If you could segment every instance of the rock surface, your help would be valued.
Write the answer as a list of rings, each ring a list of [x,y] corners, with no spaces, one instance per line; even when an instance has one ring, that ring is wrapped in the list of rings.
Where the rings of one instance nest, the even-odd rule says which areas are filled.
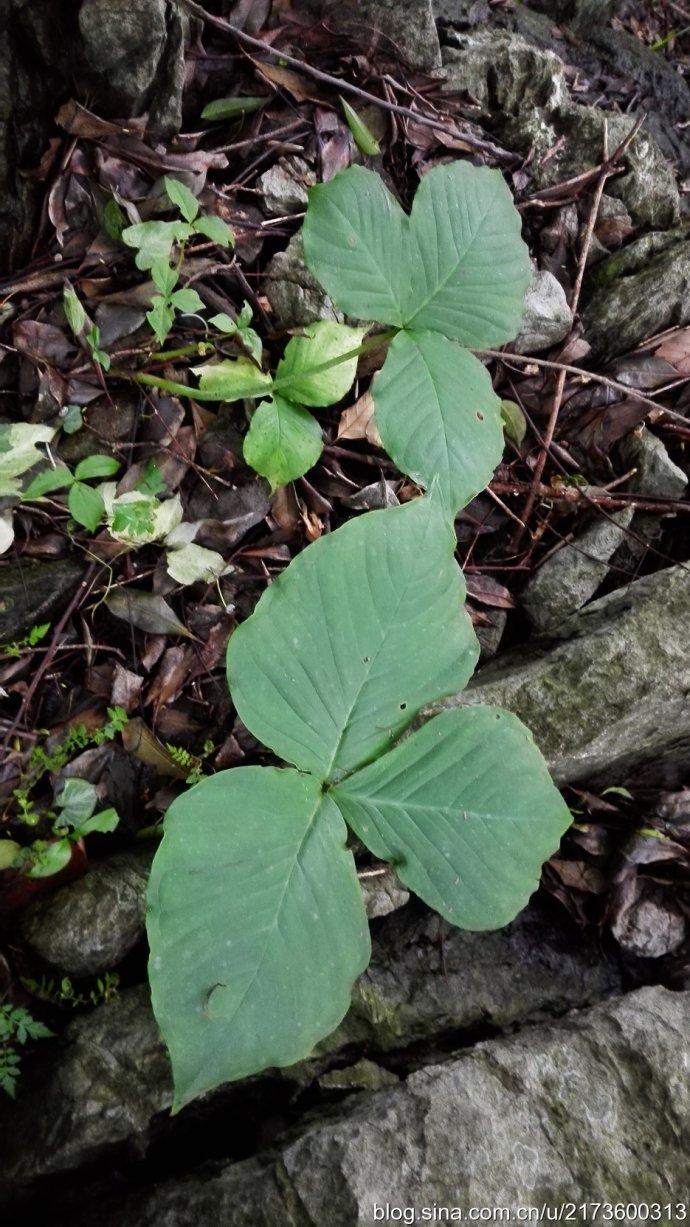
[[[373,963],[355,987],[353,1006],[340,1028],[306,1061],[281,1072],[289,1088],[308,1085],[364,1043],[369,1054],[402,1051],[410,1044],[440,1036],[470,1034],[487,1025],[498,1028],[530,1018],[546,1017],[620,991],[620,973],[570,927],[560,928],[543,909],[527,909],[512,925],[495,933],[471,934],[454,929],[418,906],[411,906],[379,922],[374,938]],[[96,1158],[116,1153],[131,1160],[147,1149],[158,1114],[168,1109],[172,1100],[168,1062],[150,1010],[146,988],[125,990],[112,1002],[74,1020],[60,1042],[59,1053],[36,1055],[17,1105],[0,1102],[0,1128],[8,1134],[3,1144],[4,1197],[43,1176],[71,1170]],[[258,1087],[262,1079],[253,1079],[247,1086]]]
[[[267,267],[264,280],[264,290],[273,310],[276,326],[283,329],[306,325],[316,320],[332,320],[342,323],[345,318],[308,270],[304,257],[304,249],[300,232],[290,239],[286,249],[274,255]]]
[[[690,570],[684,566],[675,566],[643,578],[592,603],[560,625],[549,639],[538,639],[503,656],[479,671],[466,691],[428,709],[426,715],[441,709],[478,702],[507,708],[519,716],[531,730],[558,784],[587,780],[599,783],[621,783],[632,770],[656,763],[660,770],[682,765],[690,748],[690,658],[686,649],[690,636]]]
[[[536,353],[557,344],[566,337],[572,328],[573,318],[564,290],[553,274],[547,271],[535,270],[526,294],[523,315],[519,334],[513,343],[515,353],[524,354]]]
[[[581,533],[548,558],[531,577],[523,593],[521,602],[535,628],[540,632],[552,629],[589,601],[608,574],[611,559],[624,540],[634,513],[632,509],[625,509],[604,518],[597,518]]]
[[[209,1164],[197,1175],[136,1196],[113,1212],[103,1206],[102,1227],[186,1227],[190,1222],[227,1221],[238,1227],[293,1227],[309,1223],[346,1227],[383,1221],[405,1221],[402,1208],[502,1206],[516,1214],[518,1207],[602,1201],[620,1203],[683,1201],[690,1176],[687,1094],[688,1032],[690,1025],[690,994],[673,994],[661,988],[646,988],[556,1023],[485,1043],[410,1075],[403,1086],[350,1096],[336,1112],[283,1141],[275,1154],[231,1165]]]
[[[58,891],[47,899],[31,906],[21,915],[21,934],[30,949],[54,969],[69,976],[80,977],[100,975],[115,968],[143,936],[145,921],[145,900],[150,854],[146,851],[119,854],[105,861],[92,864],[84,877]]]
[[[598,265],[587,287],[587,295],[581,311],[585,336],[595,355],[602,358],[625,352],[646,338],[674,325],[685,324],[690,321],[690,241],[685,236],[685,231],[665,233],[651,233],[633,242]]]
[[[344,5],[337,0],[311,0],[310,7],[327,20],[329,28],[350,38],[369,54],[405,62],[411,67],[427,71],[440,68],[441,57],[431,0],[356,0]]]
[[[8,561],[0,565],[0,643],[20,638],[30,630],[32,626],[52,619],[73,593],[83,573],[84,567],[80,561],[69,556],[61,559]]]

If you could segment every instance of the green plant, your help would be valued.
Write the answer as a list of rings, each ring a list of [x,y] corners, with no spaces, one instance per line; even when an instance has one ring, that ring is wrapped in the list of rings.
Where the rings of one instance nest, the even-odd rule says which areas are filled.
[[[63,291],[63,305],[66,317],[72,331],[78,342],[88,349],[93,363],[107,372],[110,368],[111,360],[109,354],[100,348],[100,328],[89,319],[76,293],[68,282]]]
[[[53,819],[53,838],[48,840],[35,840],[30,847],[19,849],[13,863],[13,867],[23,869],[29,878],[45,878],[60,872],[70,862],[73,845],[94,832],[112,832],[120,820],[115,809],[111,808],[94,813],[97,805],[97,791],[93,784],[77,777],[67,777],[56,797],[58,812]]]
[[[478,644],[463,605],[465,588],[455,557],[454,513],[488,481],[502,451],[500,405],[481,362],[459,344],[492,346],[508,340],[518,329],[529,267],[516,213],[500,174],[462,163],[428,172],[408,219],[374,174],[355,167],[312,192],[303,231],[309,267],[344,312],[392,326],[388,356],[374,386],[377,426],[399,467],[428,489],[426,495],[405,505],[364,515],[309,546],[262,596],[252,616],[230,638],[227,675],[236,711],[250,731],[291,767],[241,767],[207,778],[171,805],[149,884],[150,976],[154,1009],[172,1058],[176,1108],[219,1083],[300,1060],[339,1023],[348,1006],[352,983],[369,961],[369,935],[347,825],[375,856],[394,864],[401,880],[452,923],[471,929],[494,929],[510,921],[536,887],[541,864],[571,820],[529,733],[511,713],[470,704],[445,711],[410,731],[422,708],[465,687],[478,658]],[[333,380],[350,378],[354,335],[314,325],[289,344],[270,390],[274,404],[319,403],[304,395],[333,395]],[[239,359],[201,368],[202,389],[229,381],[237,396],[260,395],[270,380]]]
[[[16,640],[6,644],[0,645],[0,651],[4,654],[14,658],[18,658],[23,650],[36,646],[46,635],[50,628],[50,623],[31,626],[29,633],[20,640]]]
[[[0,1088],[11,1097],[15,1098],[17,1081],[20,1072],[21,1058],[16,1045],[24,1045],[28,1039],[48,1038],[54,1034],[44,1024],[37,1022],[25,1008],[0,1003]]]
[[[96,979],[94,987],[88,990],[88,995],[76,990],[71,979],[65,975],[59,982],[44,975],[39,981],[26,977],[21,977],[21,983],[27,990],[40,1000],[59,1005],[68,1005],[74,1008],[90,1005],[106,1004],[115,999],[118,994],[120,979],[118,973],[106,972],[103,976]]]
[[[190,287],[177,288],[187,241],[195,235],[205,236],[221,247],[227,247],[234,242],[232,230],[216,215],[199,216],[198,203],[192,192],[182,183],[167,176],[164,180],[165,191],[171,203],[177,207],[180,217],[174,221],[151,220],[138,223],[121,229],[120,236],[123,242],[136,250],[135,262],[138,268],[150,271],[152,280],[158,293],[153,296],[147,318],[160,345],[164,342],[172,327],[176,312],[194,315],[205,308],[197,291]],[[170,263],[174,252],[175,264]]]
[[[27,501],[44,497],[48,494],[68,488],[68,507],[73,519],[90,531],[95,531],[104,515],[105,507],[101,491],[85,484],[89,480],[111,476],[120,468],[120,462],[112,456],[97,454],[88,456],[79,462],[73,472],[64,464],[42,470],[30,482],[23,494],[23,499]]]

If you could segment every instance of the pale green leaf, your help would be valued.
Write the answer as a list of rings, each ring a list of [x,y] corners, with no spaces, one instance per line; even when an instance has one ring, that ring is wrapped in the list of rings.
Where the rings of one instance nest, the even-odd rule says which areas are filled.
[[[170,301],[176,309],[186,314],[198,312],[204,310],[204,303],[197,291],[192,288],[183,288],[174,292],[171,296]]]
[[[250,96],[233,96],[214,100],[202,109],[201,118],[216,121],[239,118],[246,113],[255,112],[268,102],[268,97]]]
[[[255,736],[284,759],[323,778],[333,778],[364,763],[393,744],[423,704],[463,689],[478,658],[476,639],[467,614],[463,611],[464,583],[454,558],[455,538],[436,499],[425,498],[397,507],[367,514],[308,546],[262,596],[253,615],[231,636],[228,653],[228,674],[233,700],[241,719]]]
[[[345,313],[364,320],[374,320],[398,326],[404,324],[410,269],[408,237],[408,220],[398,203],[376,174],[361,167],[354,166],[340,172],[328,182],[309,189],[309,203],[303,227],[304,250],[309,269]]]
[[[61,810],[59,823],[75,826],[80,822],[92,816],[99,798],[95,784],[78,777],[66,777],[56,797],[56,802]]]
[[[75,336],[79,336],[85,328],[86,322],[86,313],[74,289],[68,284],[66,284],[63,293],[63,306],[67,320],[71,330]]]
[[[178,280],[178,270],[169,264],[167,259],[160,258],[154,261],[151,266],[151,277],[155,286],[159,290],[161,295],[166,298],[173,292]]]
[[[377,857],[392,862],[401,881],[454,924],[470,930],[496,929],[512,920],[537,888],[542,862],[555,851],[572,819],[527,728],[510,712],[478,706],[451,710],[435,717],[387,755],[341,782],[330,792],[350,826]]]
[[[70,513],[75,520],[89,531],[95,532],[104,514],[104,506],[103,499],[99,491],[80,482],[76,481],[70,486],[68,497],[68,505]]]
[[[386,450],[401,470],[427,488],[436,479],[445,504],[452,515],[469,502],[490,480],[503,452],[503,436],[499,400],[493,391],[490,377],[479,359],[438,332],[401,332],[392,341],[382,369],[372,385],[376,424]]]
[[[183,512],[179,494],[162,502],[154,496],[135,491],[128,492],[117,497],[113,497],[112,485],[103,488],[106,515],[109,532],[116,539],[132,545],[146,544],[165,537],[181,521]]]
[[[197,219],[194,225],[194,230],[210,239],[216,245],[224,248],[235,245],[235,237],[231,228],[219,217],[213,214],[209,214]]]
[[[323,442],[321,430],[314,417],[301,407],[287,400],[275,393],[272,399],[262,402],[255,411],[243,447],[244,459],[254,470],[267,479],[273,489],[286,484],[304,474],[315,464],[322,452]]]
[[[193,223],[198,213],[198,203],[195,196],[185,184],[178,180],[165,176],[164,181],[165,191],[170,201],[176,205],[186,222]]]
[[[469,346],[494,346],[515,337],[521,322],[524,297],[531,275],[527,250],[520,237],[520,216],[500,172],[459,161],[432,169],[423,177],[408,218],[376,174],[358,166],[346,169],[326,183],[311,189],[303,231],[305,255],[310,270],[342,310],[353,316],[421,330],[438,331]]]
[[[164,343],[174,322],[174,309],[162,295],[155,295],[152,300],[153,306],[146,314],[146,318],[150,325],[159,344]]]
[[[380,146],[373,134],[356,111],[341,95],[340,100],[348,127],[359,150],[366,156],[375,156],[381,152]]]
[[[119,823],[119,816],[117,812],[113,807],[100,811],[80,823],[75,833],[81,838],[94,833],[109,833],[115,830]]]
[[[156,260],[169,260],[173,244],[188,239],[193,233],[192,226],[182,221],[167,222],[156,220],[151,220],[126,227],[122,232],[121,237],[125,244],[137,250],[135,261],[137,267],[143,270],[150,269]]]
[[[531,269],[528,251],[520,236],[522,220],[514,205],[511,193],[499,171],[475,166],[465,160],[431,169],[422,179],[413,202],[410,226],[412,261],[405,311],[405,323],[409,328],[438,331],[469,346],[492,347],[513,339],[519,331]]]
[[[226,569],[227,564],[219,553],[192,543],[168,551],[166,558],[166,568],[169,574],[175,581],[184,586],[190,585],[200,581],[212,584]]]
[[[500,411],[505,435],[520,447],[526,435],[527,425],[523,411],[514,401],[503,399],[500,403]]]
[[[305,327],[303,336],[291,338],[276,371],[276,387],[284,398],[313,407],[328,406],[337,402],[349,391],[355,377],[358,359],[357,351],[367,329],[351,327],[331,321],[317,321]],[[345,355],[354,351],[353,356],[343,361]]]
[[[212,362],[192,368],[193,372],[199,376],[200,388],[205,394],[215,394],[218,400],[230,402],[247,397],[259,397],[270,391],[273,382],[271,375],[262,371],[248,358],[241,356],[235,359],[228,359]]]
[[[0,497],[19,494],[22,490],[16,479],[41,461],[45,462],[45,453],[38,450],[36,444],[50,442],[56,432],[53,427],[20,422],[9,424],[0,424]]]
[[[151,953],[150,975],[154,1013],[172,1058],[176,1110],[201,1092],[268,1067],[284,1067],[308,1056],[314,1045],[333,1030],[348,1009],[352,984],[367,964],[370,948],[368,930],[352,854],[346,847],[346,829],[337,810],[316,780],[288,769],[238,768],[206,779],[176,800],[166,814],[164,839],[153,864],[148,893],[148,930]]]

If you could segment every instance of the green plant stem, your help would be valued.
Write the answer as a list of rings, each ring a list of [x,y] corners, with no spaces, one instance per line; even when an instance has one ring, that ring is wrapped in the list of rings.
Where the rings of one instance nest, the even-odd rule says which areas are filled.
[[[201,401],[217,401],[222,400],[217,391],[209,392],[146,373],[134,373],[122,370],[113,370],[110,374],[123,378],[131,378],[143,385],[156,388],[174,395],[190,397]],[[313,368],[309,374],[321,373],[376,349],[389,342],[399,330],[391,329],[366,340],[359,346]],[[291,377],[274,382],[262,395],[270,395],[274,392],[283,392],[295,382]]]

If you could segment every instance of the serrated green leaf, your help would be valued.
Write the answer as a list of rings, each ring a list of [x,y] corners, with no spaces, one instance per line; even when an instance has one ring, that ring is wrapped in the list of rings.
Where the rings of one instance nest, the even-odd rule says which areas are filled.
[[[89,531],[95,532],[104,514],[104,506],[103,499],[99,491],[80,482],[76,481],[70,487],[68,497],[68,505],[70,513],[75,520]]]
[[[231,228],[217,215],[209,214],[197,219],[194,225],[194,231],[205,236],[219,247],[235,246],[235,237]]]
[[[291,770],[249,767],[221,773],[206,779],[175,801],[166,815],[164,836],[150,875],[147,916],[153,1009],[172,1058],[175,1089],[175,1111],[201,1092],[268,1067],[283,1067],[307,1056],[315,1044],[337,1026],[349,1006],[351,986],[370,958],[369,934],[352,855],[346,846],[346,829],[332,801],[323,795],[317,781]]]
[[[333,779],[385,751],[409,724],[422,705],[464,688],[478,657],[477,641],[464,608],[464,581],[454,559],[455,539],[437,499],[423,498],[399,507],[369,513],[307,547],[262,596],[253,615],[231,637],[228,652],[228,675],[233,700],[241,719],[256,737],[284,759],[325,779]]]
[[[501,173],[460,161],[432,169],[423,177],[408,218],[374,172],[350,166],[328,182],[311,189],[303,233],[306,259],[310,270],[342,310],[351,315],[420,330],[436,331],[469,346],[494,346],[513,338],[519,329],[530,270],[527,248],[520,238],[520,218]]]
[[[48,468],[35,476],[24,491],[22,498],[27,501],[42,497],[49,493],[69,487],[73,484],[74,478],[68,469],[61,466],[56,468]]]
[[[121,462],[114,457],[101,454],[95,454],[85,458],[77,464],[74,473],[75,478],[82,481],[90,479],[111,476],[115,474],[121,466]]]
[[[84,779],[77,777],[67,777],[56,796],[56,802],[61,810],[59,821],[63,824],[74,826],[92,816],[97,803],[98,795],[95,785]]]
[[[273,489],[286,484],[304,474],[315,464],[322,452],[323,444],[321,429],[313,416],[299,406],[274,393],[272,398],[259,404],[253,416],[243,447],[244,459],[255,471],[266,478]]]
[[[377,156],[381,151],[380,145],[376,139],[355,109],[340,95],[340,100],[345,118],[356,145],[361,152],[367,156]]]
[[[357,351],[368,328],[356,328],[330,321],[318,321],[305,327],[303,336],[291,338],[276,371],[276,387],[284,397],[297,403],[315,407],[322,407],[336,403],[349,391],[356,374],[358,354],[327,369],[329,363],[352,351]]]
[[[385,448],[400,469],[427,488],[436,480],[449,513],[454,514],[486,486],[502,456],[503,438],[499,399],[493,391],[490,377],[478,358],[437,332],[401,332],[392,341],[382,369],[372,385],[376,424]]]
[[[236,359],[226,359],[191,368],[199,377],[200,389],[206,393],[216,394],[218,400],[230,402],[247,397],[258,397],[270,391],[273,382],[270,374],[261,371],[248,358],[241,356]]]
[[[165,191],[170,201],[176,205],[186,222],[193,223],[198,214],[199,207],[196,197],[185,184],[178,180],[165,176],[164,181]]]
[[[74,335],[79,336],[82,332],[86,324],[86,313],[76,293],[70,285],[66,283],[63,293],[63,306],[68,323]]]
[[[387,755],[338,784],[330,793],[351,827],[377,857],[392,862],[401,881],[453,924],[472,930],[495,929],[511,921],[537,887],[542,863],[554,851],[572,819],[528,730],[510,712],[476,706],[451,710],[435,717]]]
[[[174,307],[181,312],[187,314],[198,312],[204,310],[204,303],[197,291],[192,288],[183,288],[174,292],[171,296],[170,300]]]
[[[268,102],[268,97],[248,96],[235,96],[217,99],[206,105],[201,112],[201,118],[216,121],[236,118],[244,114],[256,111]]]

